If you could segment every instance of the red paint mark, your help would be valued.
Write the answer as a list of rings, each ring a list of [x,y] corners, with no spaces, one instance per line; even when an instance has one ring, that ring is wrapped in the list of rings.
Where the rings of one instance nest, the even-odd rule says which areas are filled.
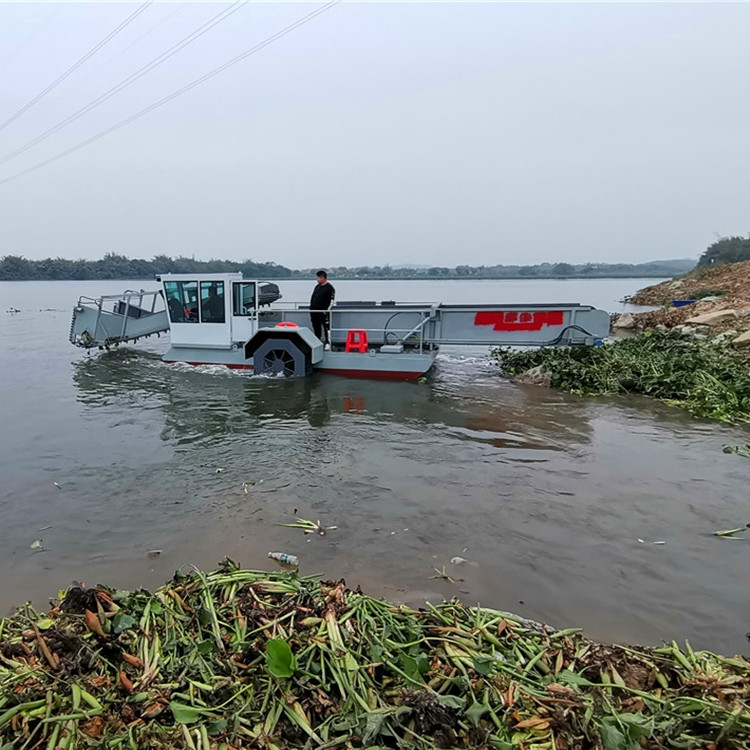
[[[474,326],[481,326],[492,325],[494,331],[538,331],[547,326],[563,325],[564,311],[510,312],[494,311],[492,312],[478,312],[475,317]]]
[[[350,378],[359,378],[379,380],[393,380],[397,381],[410,380],[415,380],[425,373],[410,371],[390,371],[368,370],[345,369],[323,368],[315,367],[315,372],[320,372],[332,375],[337,375]],[[196,367],[205,366],[212,366],[223,365],[230,369],[242,369],[253,370],[253,365],[197,362],[182,362]],[[177,360],[169,361],[164,361],[168,363],[177,363]]]
[[[326,368],[315,367],[315,372],[319,372],[331,375],[336,375],[349,378],[358,378],[378,380],[392,380],[397,381],[418,379],[424,373],[409,371],[390,371],[368,370],[342,369]]]

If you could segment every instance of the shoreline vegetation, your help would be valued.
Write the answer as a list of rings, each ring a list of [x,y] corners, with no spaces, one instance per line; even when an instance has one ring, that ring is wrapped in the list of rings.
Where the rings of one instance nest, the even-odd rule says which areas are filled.
[[[738,749],[750,746],[750,661],[669,644],[654,648],[606,645],[587,640],[577,628],[558,630],[506,613],[451,601],[417,610],[392,605],[336,582],[300,577],[294,572],[248,571],[227,559],[215,571],[180,573],[154,593],[74,586],[61,593],[49,613],[38,613],[28,604],[0,622],[0,747],[7,750],[105,748],[187,748],[191,750],[353,748],[468,748],[545,750]]]
[[[522,350],[494,349],[492,355],[505,374],[517,382],[558,388],[581,395],[642,394],[682,407],[696,417],[729,422],[750,422],[750,260],[742,262],[700,266],[683,276],[642,289],[626,300],[635,304],[661,307],[638,313],[620,313],[612,316],[613,338],[598,347]],[[673,300],[683,300],[687,303],[675,308]]]
[[[272,262],[215,260],[199,261],[194,258],[157,255],[152,260],[134,259],[114,253],[107,253],[102,259],[94,261],[51,258],[36,261],[13,255],[0,256],[0,281],[59,280],[116,280],[153,279],[156,275],[166,273],[215,273],[242,272],[245,278],[288,280],[314,278],[317,269],[294,269]],[[574,265],[566,263],[545,263],[526,266],[512,265],[436,267],[408,265],[390,266],[329,267],[328,272],[332,278],[343,280],[399,280],[514,279],[659,278],[670,277],[691,269],[695,263],[689,259],[678,259],[635,264],[615,263],[591,263]]]
[[[750,373],[745,362],[739,359],[730,346],[698,340],[694,335],[673,331],[656,329],[647,331],[597,347],[542,348],[525,350],[495,349],[492,356],[505,374],[518,383],[551,387],[584,396],[604,396],[636,394],[649,396],[686,409],[695,417],[726,422],[750,422]]]

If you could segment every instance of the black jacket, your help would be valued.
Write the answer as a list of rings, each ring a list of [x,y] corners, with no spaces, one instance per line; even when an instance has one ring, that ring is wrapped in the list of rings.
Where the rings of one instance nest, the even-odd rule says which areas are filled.
[[[324,284],[316,284],[316,285],[311,296],[310,305],[310,310],[328,310],[332,305],[335,295],[335,288],[329,283]]]

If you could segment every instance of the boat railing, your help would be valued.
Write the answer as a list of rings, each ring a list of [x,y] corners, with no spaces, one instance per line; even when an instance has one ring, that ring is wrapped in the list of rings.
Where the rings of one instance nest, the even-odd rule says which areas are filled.
[[[394,313],[401,312],[406,312],[419,315],[419,321],[415,324],[410,323],[403,327],[391,324],[390,319],[386,319],[385,323],[380,322],[376,325],[368,326],[366,321],[368,312],[379,318],[384,313],[384,306],[364,306],[335,308],[330,309],[330,332],[332,341],[344,341],[352,325],[337,326],[336,323],[344,314],[353,312],[364,313],[363,322],[357,325],[357,329],[365,331],[369,340],[374,340],[385,345],[392,344],[411,345],[422,351],[427,343],[425,339],[425,326],[435,318],[435,311],[438,305],[427,305],[414,308],[407,311],[393,307]],[[387,312],[390,306],[385,306]]]
[[[161,290],[154,290],[150,291],[142,290],[126,290],[120,294],[106,295],[102,295],[96,298],[80,295],[78,302],[79,306],[85,305],[96,306],[102,309],[107,302],[111,301],[116,303],[121,301],[130,306],[136,306],[141,309],[144,309],[143,300],[151,296],[151,309],[147,311],[151,313],[157,312],[156,304],[159,299],[163,299],[163,294]],[[138,297],[138,304],[134,305],[132,299]]]
[[[393,308],[399,309],[404,308],[421,308],[427,310],[435,306],[435,302],[415,301],[403,301],[397,302],[390,300],[378,302],[373,301],[343,300],[340,302],[335,302],[330,311],[348,311],[352,310],[375,311],[381,312],[388,309]],[[309,311],[309,303],[305,302],[281,301],[277,301],[272,304],[271,309]]]
[[[94,298],[83,295],[79,297],[71,324],[70,339],[72,343],[84,346],[116,344],[168,330],[168,322],[165,317],[166,309],[161,291],[128,290],[120,294],[106,295]]]
[[[339,302],[329,309],[329,332],[332,343],[340,345],[345,343],[348,332],[353,329],[365,331],[369,342],[376,347],[385,344],[400,344],[411,347],[418,347],[420,351],[430,344],[425,330],[427,323],[435,319],[440,304],[420,302],[370,301],[352,301]],[[281,301],[275,303],[263,314],[272,315],[276,313],[281,321],[310,326],[309,315],[311,311],[307,302]],[[408,320],[399,325],[404,319],[397,317],[404,314],[409,315]]]

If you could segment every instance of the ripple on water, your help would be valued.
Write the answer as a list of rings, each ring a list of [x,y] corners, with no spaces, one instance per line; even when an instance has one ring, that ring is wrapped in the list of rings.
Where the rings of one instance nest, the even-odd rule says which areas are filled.
[[[636,641],[689,636],[694,645],[741,651],[748,623],[743,579],[748,546],[715,538],[710,532],[747,521],[744,497],[750,463],[721,453],[721,445],[749,442],[745,430],[700,423],[676,409],[639,399],[583,399],[543,389],[515,386],[499,378],[484,350],[466,357],[444,352],[426,383],[379,383],[316,375],[303,380],[256,378],[224,369],[183,367],[163,364],[158,351],[119,350],[73,361],[71,387],[62,393],[54,377],[35,392],[35,410],[20,402],[5,407],[18,438],[2,459],[8,478],[1,500],[0,559],[9,576],[3,604],[49,594],[68,579],[104,580],[121,586],[153,585],[186,562],[210,566],[227,554],[248,565],[265,566],[271,548],[300,554],[305,572],[347,577],[348,583],[412,603],[454,595],[563,625],[583,624],[592,635]],[[276,525],[297,515],[340,527],[321,538]],[[458,554],[478,565],[454,571],[449,561]],[[431,578],[445,564],[457,584]],[[47,551],[36,555],[28,544],[42,535]],[[155,561],[146,556],[148,549],[165,550]],[[667,541],[659,546],[638,543],[638,539]]]

